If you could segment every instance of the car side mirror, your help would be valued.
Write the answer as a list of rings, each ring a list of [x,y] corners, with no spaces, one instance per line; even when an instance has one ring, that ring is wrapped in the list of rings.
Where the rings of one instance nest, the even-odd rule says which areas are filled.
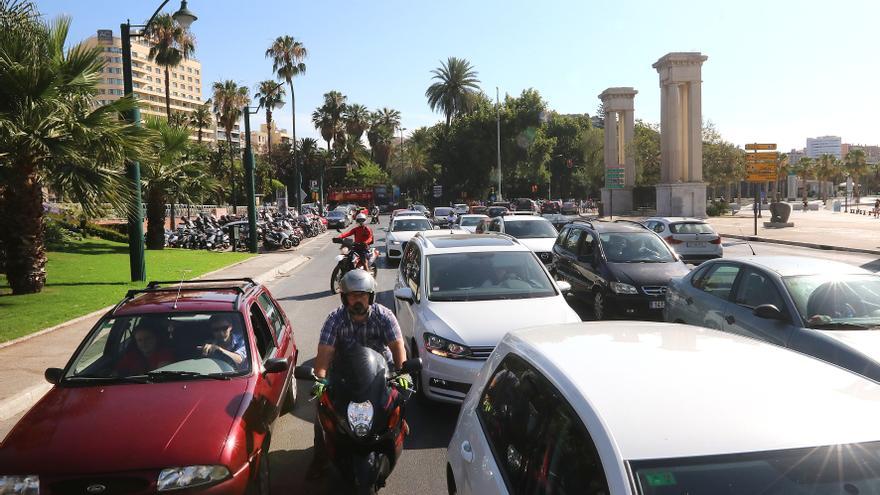
[[[264,370],[266,374],[283,372],[289,370],[289,364],[287,360],[282,358],[270,358],[265,361],[264,366]]]
[[[753,313],[757,317],[765,319],[780,320],[784,320],[785,316],[783,312],[776,306],[772,304],[763,304],[754,308]]]
[[[294,376],[296,379],[312,381],[316,381],[316,378],[314,374],[314,368],[307,366],[298,366],[294,368]]]
[[[57,368],[47,368],[44,373],[44,378],[50,383],[54,385],[59,383],[63,376],[63,369]]]
[[[413,304],[415,298],[412,289],[408,287],[401,287],[394,290],[394,297],[399,300],[405,301]]]
[[[403,372],[411,374],[422,370],[422,360],[419,358],[412,358],[405,361],[402,365],[401,369]]]
[[[559,289],[563,294],[566,294],[571,292],[572,288],[571,284],[567,281],[557,280],[556,282]]]

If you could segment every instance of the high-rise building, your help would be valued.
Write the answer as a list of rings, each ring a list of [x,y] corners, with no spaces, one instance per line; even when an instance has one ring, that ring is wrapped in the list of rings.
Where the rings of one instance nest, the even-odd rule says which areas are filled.
[[[260,153],[264,153],[267,151],[269,132],[266,124],[260,124],[260,131],[251,131],[251,142],[255,152]],[[290,143],[290,137],[286,129],[277,128],[274,121],[271,123],[271,141],[273,146],[277,145],[280,143]]]
[[[164,80],[166,76],[165,68],[148,59],[149,45],[141,38],[132,38],[132,69],[134,93],[140,102],[142,116],[166,116],[166,104]],[[101,46],[105,64],[98,86],[99,95],[97,100],[103,105],[121,97],[124,93],[124,87],[122,63],[122,40],[110,30],[98,30],[96,35],[85,40],[85,46]],[[171,111],[189,114],[202,103],[202,86],[201,63],[193,58],[187,58],[175,67],[168,68],[170,104]],[[211,132],[203,133],[203,141],[213,142],[214,138]]]
[[[838,159],[842,158],[841,151],[842,139],[838,136],[822,136],[815,138],[807,138],[806,143],[806,153],[808,158],[817,158],[824,154],[829,154],[834,156]]]
[[[799,150],[793,149],[787,153],[788,164],[792,165],[796,164],[800,159],[807,156],[804,149]]]
[[[853,150],[862,150],[865,154],[867,163],[873,165],[880,163],[880,146],[874,145],[868,145],[854,144],[843,143],[841,152],[844,160],[848,153]]]

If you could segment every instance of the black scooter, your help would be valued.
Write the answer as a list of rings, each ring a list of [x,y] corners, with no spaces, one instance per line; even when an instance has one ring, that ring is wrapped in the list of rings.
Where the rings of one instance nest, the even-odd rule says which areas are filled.
[[[392,380],[405,373],[414,373],[421,370],[421,360],[417,358],[406,360],[399,372],[391,372],[384,357],[371,348],[356,345],[337,351],[328,379],[328,385],[317,405],[318,428],[316,442],[322,441],[324,451],[330,460],[353,487],[356,494],[373,495],[382,488],[401,454],[405,436],[409,434],[409,428],[405,420],[405,407],[413,392],[396,386]],[[293,372],[297,379],[317,381],[312,367],[298,366]]]

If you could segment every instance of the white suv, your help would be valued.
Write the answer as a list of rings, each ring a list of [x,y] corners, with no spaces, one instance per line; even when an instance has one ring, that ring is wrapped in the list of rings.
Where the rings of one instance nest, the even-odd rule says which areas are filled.
[[[406,342],[409,356],[422,358],[423,366],[419,377],[414,377],[417,392],[423,397],[439,401],[456,403],[463,399],[481,366],[507,331],[526,326],[580,321],[578,315],[568,306],[563,294],[571,287],[566,283],[555,281],[533,252],[513,238],[505,235],[480,235],[427,230],[412,237],[401,261],[394,292],[396,313]]]
[[[490,495],[514,493],[644,495],[689,494],[749,495],[754,494],[877,493],[880,486],[880,386],[857,375],[802,354],[740,336],[685,325],[622,321],[547,326],[510,333],[502,340],[477,377],[460,410],[457,425],[447,451],[447,491],[461,495]]]
[[[498,232],[507,234],[515,238],[523,244],[534,251],[545,265],[549,265],[552,261],[552,255],[553,247],[558,236],[558,232],[551,222],[546,218],[529,214],[530,215],[515,215],[491,218],[483,220],[475,229],[475,233],[485,233]]]

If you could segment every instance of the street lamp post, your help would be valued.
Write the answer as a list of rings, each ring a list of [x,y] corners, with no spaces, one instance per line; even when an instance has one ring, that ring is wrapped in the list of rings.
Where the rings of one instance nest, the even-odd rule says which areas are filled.
[[[497,157],[498,179],[498,191],[497,200],[502,202],[502,180],[501,157],[501,147],[500,124],[500,109],[499,90],[496,86],[496,118],[497,140]]]
[[[242,110],[244,115],[245,133],[245,144],[244,159],[245,179],[247,195],[248,227],[249,236],[248,241],[249,250],[252,254],[258,252],[257,238],[255,192],[254,161],[250,131],[250,115],[255,114],[260,111],[260,106],[252,111],[249,106],[245,106]]]
[[[126,174],[132,188],[132,195],[134,202],[134,208],[128,215],[129,254],[130,260],[130,272],[132,281],[146,281],[144,249],[143,210],[141,187],[140,167],[138,161],[127,161],[126,166]],[[131,45],[131,38],[143,37],[146,31],[169,0],[164,0],[151,17],[144,25],[132,25],[129,20],[120,25],[120,31],[122,46],[124,92],[125,96],[133,96],[133,83]],[[182,0],[180,9],[171,16],[186,30],[198,18],[188,9],[186,0]],[[126,120],[140,126],[140,110],[136,107],[125,115]],[[132,33],[132,27],[141,29]]]

